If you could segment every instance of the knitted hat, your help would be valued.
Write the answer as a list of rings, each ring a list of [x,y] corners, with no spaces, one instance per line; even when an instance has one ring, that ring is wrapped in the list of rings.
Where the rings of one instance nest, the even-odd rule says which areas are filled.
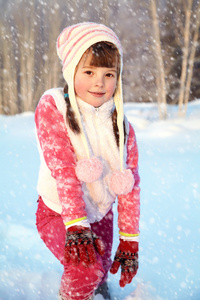
[[[131,170],[123,170],[124,136],[123,121],[124,117],[123,106],[122,83],[121,81],[122,65],[122,56],[123,56],[121,44],[115,33],[109,28],[104,25],[90,22],[84,22],[67,27],[62,31],[57,40],[57,53],[63,64],[63,76],[68,85],[68,90],[69,98],[72,108],[75,113],[80,126],[83,130],[82,125],[81,118],[76,99],[74,88],[74,78],[75,70],[82,56],[89,47],[98,42],[110,42],[116,46],[120,55],[120,74],[118,80],[117,88],[114,95],[114,100],[117,113],[117,124],[119,132],[120,171],[111,178],[111,184],[114,179],[114,184],[118,185],[119,180],[124,182],[127,190],[132,189],[133,183],[131,183],[129,188],[127,189],[127,181],[121,178],[121,174],[125,179],[125,174]],[[97,180],[101,175],[103,169],[100,161],[95,157],[91,158],[86,138],[82,130],[81,131],[81,135],[86,151],[88,158],[78,162],[76,169],[76,173],[79,179],[85,182],[91,182]],[[119,194],[127,193],[123,188]],[[86,170],[90,170],[89,174]]]

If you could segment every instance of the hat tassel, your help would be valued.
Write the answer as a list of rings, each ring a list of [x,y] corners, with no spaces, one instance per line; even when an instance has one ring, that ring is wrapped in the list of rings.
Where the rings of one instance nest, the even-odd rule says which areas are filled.
[[[115,194],[118,195],[127,194],[131,192],[134,186],[135,181],[134,178],[134,177],[130,169],[125,169],[127,170],[113,172],[110,179],[110,187]]]
[[[101,161],[96,157],[91,157],[93,158],[83,159],[77,162],[77,165],[75,170],[77,178],[81,181],[88,183],[93,182],[97,180],[101,177],[103,170],[103,166]]]

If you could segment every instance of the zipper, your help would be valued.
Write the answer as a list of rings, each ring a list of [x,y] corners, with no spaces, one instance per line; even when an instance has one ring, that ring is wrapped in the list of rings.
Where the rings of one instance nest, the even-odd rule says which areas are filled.
[[[96,115],[98,118],[99,112],[99,107],[96,107],[95,110]]]

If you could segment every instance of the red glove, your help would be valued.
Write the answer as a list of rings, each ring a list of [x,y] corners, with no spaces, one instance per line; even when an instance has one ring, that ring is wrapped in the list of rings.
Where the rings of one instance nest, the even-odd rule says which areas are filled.
[[[73,226],[67,229],[65,248],[64,255],[66,263],[67,263],[71,260],[73,265],[78,265],[81,261],[85,267],[87,267],[96,262],[96,256],[95,249],[102,256],[103,256],[105,252],[103,243],[89,228],[81,226]]]
[[[130,241],[125,241],[121,239],[117,250],[115,256],[114,261],[111,267],[110,271],[112,274],[116,274],[121,264],[121,277],[119,283],[121,287],[125,287],[125,285],[131,283],[131,282],[133,278],[136,274],[138,269],[138,242]]]

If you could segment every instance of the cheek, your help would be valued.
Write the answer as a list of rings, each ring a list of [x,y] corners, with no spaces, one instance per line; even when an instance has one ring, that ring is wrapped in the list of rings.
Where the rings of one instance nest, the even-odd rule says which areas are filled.
[[[111,94],[113,95],[117,87],[116,80],[114,80],[111,84],[110,82],[110,86],[109,89]]]
[[[81,93],[82,93],[83,89],[83,86],[82,81],[77,78],[76,80],[75,78],[74,86],[75,94],[77,94],[77,95]]]

